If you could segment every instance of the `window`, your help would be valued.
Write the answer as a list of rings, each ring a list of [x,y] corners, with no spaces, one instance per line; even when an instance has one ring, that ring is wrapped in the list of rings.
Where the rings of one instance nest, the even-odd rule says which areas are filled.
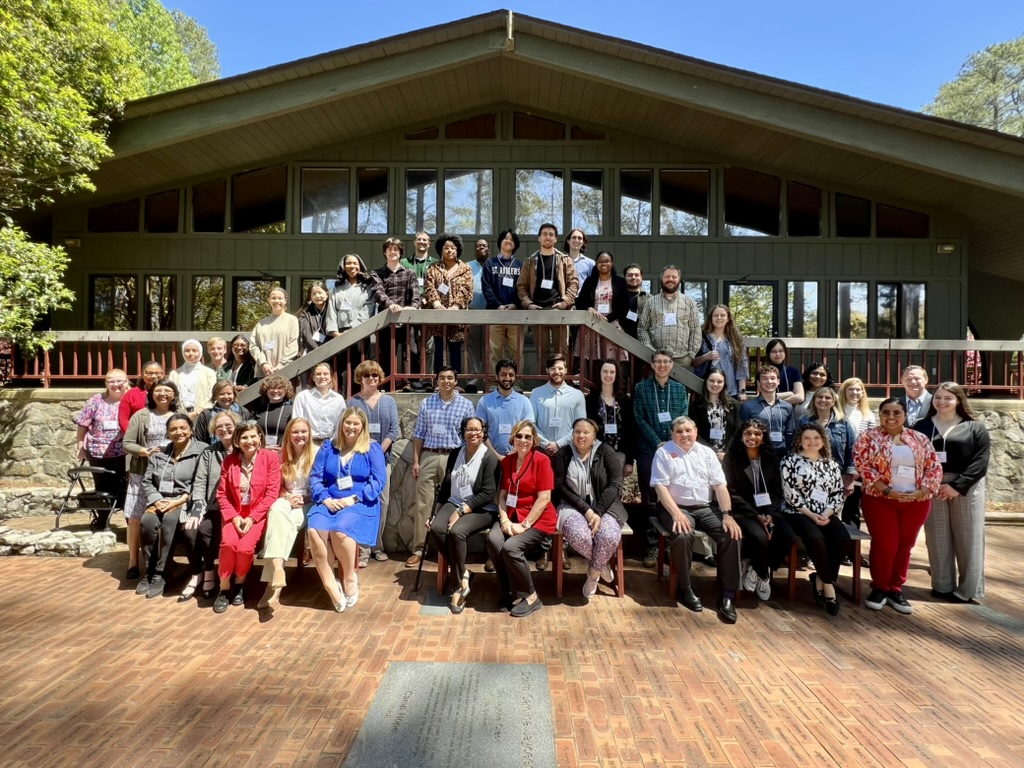
[[[882,204],[878,204],[876,208],[877,223],[876,221],[877,238],[928,238],[930,234],[930,223],[928,214],[920,213]]]
[[[697,305],[699,318],[705,318],[708,305],[708,286],[707,282],[701,281],[684,281],[681,285],[681,289],[682,293],[692,299]]]
[[[225,282],[223,276],[195,275],[192,279],[192,329],[203,331],[219,331],[224,329],[224,290]]]
[[[877,302],[876,335],[882,338],[925,339],[925,285],[921,283],[878,283],[877,288]]]
[[[357,214],[357,232],[361,234],[383,234],[388,232],[389,180],[389,168],[358,168],[357,173],[358,199]]]
[[[777,236],[780,232],[780,212],[781,180],[776,177],[740,168],[726,168],[724,172],[725,216],[725,234],[735,236]]]
[[[212,181],[194,185],[192,189],[192,212],[193,216],[192,227],[193,232],[214,233],[224,232],[226,220],[226,179],[218,179]]]
[[[408,169],[406,173],[406,212],[405,233],[413,234],[419,231],[437,232],[437,200],[438,174],[436,169]]]
[[[270,313],[268,301],[270,291],[274,288],[284,285],[284,280],[273,278],[241,278],[235,277],[234,285],[233,327],[237,330],[248,332],[252,330],[260,319]]]
[[[783,335],[798,338],[813,338],[818,336],[818,283],[810,281],[802,282],[787,282],[787,310]]]
[[[841,237],[856,237],[863,238],[871,236],[871,204],[869,200],[844,194],[838,193],[835,196],[836,222],[836,236]]]
[[[822,233],[821,219],[822,209],[822,192],[819,188],[791,181],[787,183],[787,234],[791,237],[819,237]]]
[[[488,234],[494,232],[492,212],[493,187],[491,170],[447,169],[444,175],[444,227],[447,232],[454,233]]]
[[[564,123],[520,112],[515,112],[513,118],[513,140],[561,141],[566,138],[566,127]]]
[[[725,282],[725,303],[729,306],[740,334],[744,337],[770,337],[775,335],[775,312],[777,283]]]
[[[170,191],[147,196],[145,204],[145,231],[149,233],[178,233],[179,205],[179,189]]]
[[[496,113],[489,113],[449,123],[445,126],[445,138],[451,140],[493,140],[497,138],[496,119]]]
[[[285,230],[287,187],[287,168],[283,165],[234,175],[231,179],[231,230],[236,233],[245,232],[282,234]]]
[[[708,236],[710,172],[706,170],[660,170],[659,175],[660,197],[659,217],[660,221],[659,231],[662,236]]]
[[[326,169],[304,168],[301,172],[301,234],[348,234],[350,226],[350,172],[348,168]]]
[[[603,172],[599,170],[574,170],[570,172],[571,186],[571,226],[580,228],[590,235],[599,235],[603,233]]]
[[[94,330],[118,331],[135,330],[137,318],[137,277],[133,275],[95,275],[90,277],[90,328]]]
[[[620,175],[620,234],[650,236],[652,231],[653,172],[649,170],[621,170]]]
[[[176,330],[176,276],[146,276],[145,311],[145,330],[152,331]]]
[[[405,139],[409,141],[424,141],[437,140],[439,137],[439,128],[436,126],[432,126],[421,130],[405,134]]]
[[[88,212],[88,231],[96,233],[139,232],[140,200],[136,198],[131,200],[119,202],[95,208],[91,208]]]
[[[837,288],[837,326],[839,338],[854,339],[868,338],[868,284],[864,282],[839,282]]]
[[[564,231],[563,210],[564,182],[564,173],[560,170],[531,170],[521,169],[516,171],[516,229],[520,236],[537,233],[542,223],[549,222],[554,224],[560,232]]]

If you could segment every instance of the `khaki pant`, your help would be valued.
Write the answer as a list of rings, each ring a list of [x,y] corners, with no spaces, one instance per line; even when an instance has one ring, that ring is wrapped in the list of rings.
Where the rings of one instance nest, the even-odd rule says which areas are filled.
[[[413,542],[412,551],[422,550],[426,539],[426,523],[433,511],[437,487],[443,479],[445,472],[448,457],[448,453],[437,453],[424,449],[420,458],[420,474],[416,484],[416,502],[412,513],[414,517]]]

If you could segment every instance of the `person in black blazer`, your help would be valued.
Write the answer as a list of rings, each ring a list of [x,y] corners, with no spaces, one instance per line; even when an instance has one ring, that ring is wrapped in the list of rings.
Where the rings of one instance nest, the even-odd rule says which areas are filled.
[[[609,561],[616,552],[621,538],[621,529],[627,518],[626,510],[621,501],[623,470],[618,454],[608,445],[597,440],[598,425],[588,417],[574,421],[571,443],[558,450],[551,460],[555,481],[553,501],[559,512],[559,528],[569,545],[589,561],[588,570],[583,592],[588,599],[596,593],[599,577],[611,584],[613,576]]]
[[[902,371],[901,380],[905,390],[905,394],[897,397],[907,415],[906,422],[906,427],[913,427],[916,423],[926,417],[931,407],[932,396],[927,390],[927,385],[929,380],[927,372],[923,367],[916,365],[909,365]]]
[[[713,368],[706,375],[702,394],[695,398],[690,408],[689,413],[697,428],[699,442],[712,448],[716,453],[720,461],[724,460],[726,450],[738,429],[740,404],[727,393],[725,376],[721,369]]]
[[[613,255],[607,251],[602,251],[597,256],[594,269],[581,286],[574,309],[592,312],[621,330],[630,309],[630,293],[624,278],[615,273]],[[577,356],[583,359],[596,359],[619,358],[619,347],[591,333],[582,336],[589,336],[591,340],[586,346],[578,339]]]
[[[618,453],[623,466],[623,477],[630,477],[633,472],[637,431],[633,406],[621,364],[614,360],[603,360],[595,363],[592,378],[595,383],[585,399],[586,416],[598,425],[597,439]]]
[[[431,542],[439,552],[446,551],[451,575],[455,583],[449,608],[456,614],[463,612],[471,587],[471,572],[466,569],[467,539],[473,534],[491,527],[497,518],[496,496],[501,478],[501,469],[498,455],[486,447],[488,431],[486,422],[476,417],[468,417],[462,420],[460,431],[463,437],[463,446],[450,452],[444,477],[439,485],[433,514],[427,525]]]
[[[765,602],[770,596],[772,571],[781,565],[789,553],[794,537],[793,530],[780,509],[783,496],[779,464],[769,438],[767,424],[757,419],[748,419],[742,423],[729,445],[723,464],[729,494],[732,500],[732,514],[742,531],[742,558],[749,562],[744,570],[742,581],[744,589],[756,592],[758,598]]]

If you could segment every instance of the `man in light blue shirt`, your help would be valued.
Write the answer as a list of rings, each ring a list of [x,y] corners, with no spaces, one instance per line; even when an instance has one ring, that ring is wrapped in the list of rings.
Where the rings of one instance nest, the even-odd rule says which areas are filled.
[[[486,366],[487,355],[484,349],[484,334],[482,325],[469,325],[465,348],[468,357],[467,362],[467,369],[471,375],[468,383],[474,387],[471,391],[476,391],[476,386],[481,383],[478,374],[482,374]],[[470,310],[486,309],[487,305],[482,286],[484,265],[490,256],[489,245],[487,239],[481,238],[476,241],[475,248],[475,259],[469,263],[473,278],[474,291],[472,300],[469,306]]]
[[[546,366],[549,379],[548,383],[534,389],[531,394],[530,401],[533,407],[542,448],[549,456],[555,455],[561,447],[569,444],[572,436],[572,426],[577,419],[587,417],[583,393],[564,382],[567,371],[566,357],[558,352],[547,359]]]
[[[486,443],[501,457],[508,455],[512,450],[510,439],[515,425],[522,420],[534,420],[534,412],[530,400],[514,390],[517,373],[517,365],[514,360],[507,358],[497,361],[495,372],[498,382],[497,389],[480,398],[477,405],[476,415],[487,424],[489,437]]]

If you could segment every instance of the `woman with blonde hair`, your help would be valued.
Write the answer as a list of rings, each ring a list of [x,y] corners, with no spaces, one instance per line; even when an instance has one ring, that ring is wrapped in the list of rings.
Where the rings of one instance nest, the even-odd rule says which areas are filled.
[[[358,576],[356,570],[356,549],[359,544],[370,546],[376,542],[379,527],[380,499],[386,480],[386,463],[380,444],[371,440],[365,411],[357,407],[349,407],[343,412],[334,438],[322,444],[316,457],[310,479],[310,490],[314,503],[308,518],[309,542],[318,573],[336,611],[340,613],[356,604],[358,597]],[[340,564],[343,577],[341,583],[335,579],[328,553],[333,552]]]
[[[838,406],[843,412],[856,437],[877,426],[877,417],[871,409],[865,384],[860,378],[852,377],[842,381],[838,395]],[[842,513],[842,521],[851,524],[859,528],[861,520],[860,506],[862,486],[859,476],[854,481],[852,493],[847,496]]]
[[[284,431],[281,443],[280,497],[271,506],[268,514],[261,558],[272,562],[264,564],[261,580],[269,583],[269,588],[259,603],[258,608],[271,608],[278,603],[281,590],[286,586],[284,562],[290,555],[299,531],[306,526],[306,518],[312,506],[309,481],[316,455],[309,422],[302,418],[295,418],[290,421]]]

